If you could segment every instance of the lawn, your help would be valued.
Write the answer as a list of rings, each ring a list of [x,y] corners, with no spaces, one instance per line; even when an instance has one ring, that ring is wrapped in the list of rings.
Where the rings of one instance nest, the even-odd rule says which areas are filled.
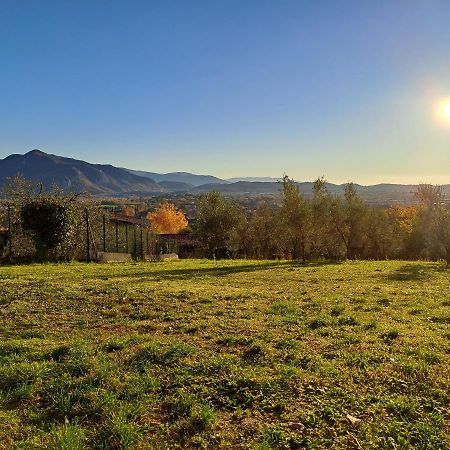
[[[0,267],[0,448],[47,449],[247,448],[368,449],[449,449],[450,443],[450,271],[443,264],[408,262],[350,262],[339,264],[301,264],[273,261],[183,261],[113,265],[83,263]]]

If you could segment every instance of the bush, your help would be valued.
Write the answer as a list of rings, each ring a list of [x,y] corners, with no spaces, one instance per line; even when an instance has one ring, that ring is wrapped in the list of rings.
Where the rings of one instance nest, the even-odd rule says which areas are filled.
[[[38,258],[44,261],[48,259],[49,253],[62,243],[70,232],[73,223],[71,199],[63,196],[48,196],[46,195],[31,199],[22,205],[20,213],[22,225],[25,231],[31,233],[32,239],[38,254]]]

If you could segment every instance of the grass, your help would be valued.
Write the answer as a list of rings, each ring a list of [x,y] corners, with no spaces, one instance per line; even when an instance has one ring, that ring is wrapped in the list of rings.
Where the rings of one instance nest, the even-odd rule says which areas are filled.
[[[340,264],[300,264],[283,262],[227,261],[178,261],[116,265],[81,264],[41,265],[0,267],[0,448],[43,449],[247,448],[368,449],[450,449],[450,270],[441,264],[406,262],[351,262]]]

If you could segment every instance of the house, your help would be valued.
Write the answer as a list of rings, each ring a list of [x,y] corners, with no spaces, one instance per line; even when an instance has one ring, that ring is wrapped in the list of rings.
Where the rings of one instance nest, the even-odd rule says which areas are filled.
[[[164,242],[171,242],[175,243],[175,247],[177,248],[177,252],[180,258],[195,258],[202,257],[203,253],[201,245],[199,241],[189,232],[182,232],[178,234],[159,234],[160,239]]]

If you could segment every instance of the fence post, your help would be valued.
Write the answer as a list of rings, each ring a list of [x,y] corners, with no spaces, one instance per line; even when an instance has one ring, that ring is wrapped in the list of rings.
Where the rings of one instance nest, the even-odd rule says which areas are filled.
[[[11,217],[11,206],[8,202],[7,210],[8,218],[8,225],[9,243],[9,256],[11,259],[12,255],[12,236]]]
[[[133,229],[134,231],[134,253],[136,260],[137,258],[137,240],[136,227],[135,225]]]
[[[118,223],[116,220],[115,225],[115,231],[116,247],[116,253],[120,252],[119,251],[119,247],[118,234]]]
[[[143,238],[143,228],[141,224],[140,229],[140,235],[141,251],[141,259],[144,260],[144,255]]]
[[[90,262],[90,234],[89,219],[88,208],[85,208],[85,212],[86,232],[86,258],[87,262]]]
[[[125,224],[125,233],[126,249],[126,253],[129,253],[129,249],[128,236],[128,224]]]
[[[104,214],[103,217],[103,251],[106,252],[106,218]]]

